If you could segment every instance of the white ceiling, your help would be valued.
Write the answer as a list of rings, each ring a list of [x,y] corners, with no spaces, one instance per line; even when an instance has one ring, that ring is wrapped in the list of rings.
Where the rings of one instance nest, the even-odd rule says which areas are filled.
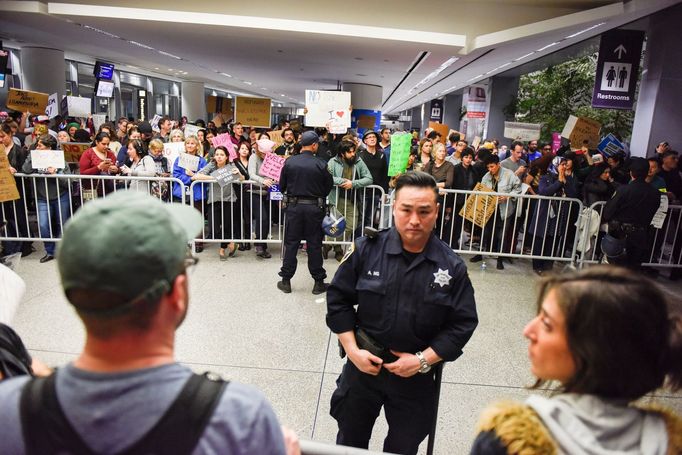
[[[302,104],[304,89],[336,89],[339,82],[367,83],[383,87],[384,113],[398,112],[525,64],[676,4],[682,0],[633,0],[622,2],[579,0],[438,0],[423,2],[393,0],[384,4],[354,0],[339,2],[307,0],[280,2],[257,0],[221,3],[198,0],[187,2],[146,0],[141,10],[139,1],[86,0],[88,5],[66,2],[0,1],[0,37],[8,48],[35,45],[63,49],[69,57],[84,61],[103,59],[117,64],[119,69],[176,80],[202,81],[210,88],[269,97],[280,102]],[[452,57],[459,59],[432,79],[417,85]],[[425,51],[426,57],[410,72],[417,57]]]

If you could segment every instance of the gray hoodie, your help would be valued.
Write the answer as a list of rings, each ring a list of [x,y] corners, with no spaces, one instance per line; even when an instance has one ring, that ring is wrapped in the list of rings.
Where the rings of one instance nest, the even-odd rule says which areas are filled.
[[[562,454],[581,455],[622,455],[627,454],[666,455],[668,440],[665,422],[659,415],[629,406],[623,403],[605,400],[593,395],[579,394],[563,394],[550,398],[533,395],[526,400],[526,404],[533,408],[550,432]]]

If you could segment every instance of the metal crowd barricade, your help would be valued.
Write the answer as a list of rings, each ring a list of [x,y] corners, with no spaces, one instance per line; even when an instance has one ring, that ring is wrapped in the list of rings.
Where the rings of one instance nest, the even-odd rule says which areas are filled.
[[[648,266],[668,268],[682,268],[682,205],[671,206],[668,209],[665,220],[661,228],[655,230],[651,243],[651,249],[646,262],[641,265]]]
[[[363,449],[351,447],[306,440],[300,440],[301,455],[376,455],[383,454],[386,452],[379,452]]]
[[[20,199],[0,204],[0,220],[5,221],[5,225],[0,230],[0,239],[12,241],[58,241],[61,237],[62,226],[83,205],[93,198],[106,197],[117,191],[128,189],[149,193],[165,202],[172,201],[171,193],[173,185],[179,185],[184,193],[185,186],[179,179],[167,177],[138,177],[70,174],[24,174],[16,173],[15,179],[20,195]]]
[[[576,261],[576,250],[578,243],[575,224],[583,208],[582,201],[573,198],[514,194],[494,192],[482,192],[458,190],[441,190],[439,200],[439,216],[436,226],[436,234],[456,252],[462,254],[489,255],[500,257],[538,259],[567,262],[573,265]],[[485,224],[481,220],[478,224],[466,219],[460,214],[468,202],[479,205],[485,210],[488,206],[491,197],[504,198],[500,202],[512,202],[511,206],[502,210],[497,205]],[[394,204],[392,193],[390,205]]]
[[[382,187],[375,185],[370,185],[365,187],[345,190],[336,186],[328,198],[329,210],[336,209],[339,214],[344,216],[346,221],[346,228],[342,236],[336,238],[332,237],[325,237],[324,243],[330,245],[349,246],[354,242],[355,238],[362,235],[365,227],[379,228],[385,225],[385,213],[383,209],[386,196]]]
[[[600,201],[594,203],[590,206],[583,209],[579,219],[579,242],[577,248],[577,253],[579,256],[579,267],[582,268],[586,264],[597,264],[601,263],[603,259],[603,255],[601,251],[601,241],[608,230],[606,225],[602,220],[603,213],[606,202]]]

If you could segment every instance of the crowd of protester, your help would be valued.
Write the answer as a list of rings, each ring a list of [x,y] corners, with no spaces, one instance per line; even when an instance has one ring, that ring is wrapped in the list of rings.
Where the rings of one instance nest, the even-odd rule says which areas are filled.
[[[186,117],[177,122],[164,115],[154,129],[148,121],[133,122],[124,117],[95,128],[92,119],[64,119],[15,113],[4,118],[0,134],[13,172],[56,174],[78,174],[90,177],[74,188],[61,179],[19,184],[20,200],[2,204],[9,237],[32,237],[27,211],[36,213],[39,236],[53,238],[58,236],[62,225],[83,202],[124,187],[153,194],[162,199],[190,203],[205,216],[208,228],[197,237],[196,250],[202,252],[205,239],[237,239],[238,243],[222,242],[218,252],[222,260],[255,247],[256,257],[268,259],[272,225],[282,222],[278,202],[271,194],[277,191],[276,181],[258,174],[266,153],[272,152],[285,158],[299,153],[299,134],[285,120],[273,126],[283,140],[279,145],[272,141],[268,129],[247,128],[239,123],[214,124],[200,119],[194,122],[199,132],[185,135]],[[587,206],[609,200],[619,186],[630,183],[629,156],[623,152],[603,154],[584,145],[572,148],[565,138],[559,148],[537,140],[500,145],[497,139],[484,140],[476,148],[455,131],[446,138],[429,128],[421,134],[413,132],[412,147],[406,171],[421,170],[433,175],[441,191],[441,212],[436,228],[438,235],[453,248],[472,251],[472,263],[497,254],[497,269],[504,269],[504,262],[516,254],[533,254],[533,268],[539,275],[553,268],[547,257],[564,257],[571,254],[579,222],[577,205],[549,200],[520,200],[521,194],[577,199]],[[361,234],[364,226],[379,227],[384,194],[390,193],[396,176],[388,176],[392,132],[385,127],[379,131],[367,130],[360,136],[353,129],[346,134],[332,134],[321,128],[314,129],[321,139],[317,157],[326,161],[336,184],[327,201],[347,219],[345,241]],[[646,181],[667,196],[671,205],[679,204],[682,190],[677,153],[662,141],[649,158],[650,170]],[[474,225],[461,215],[466,196],[444,190],[472,190],[479,184],[496,192],[510,195],[497,197],[497,214],[483,227]],[[32,169],[29,157],[32,149],[57,149],[62,142],[91,143],[78,162],[61,169]],[[164,143],[183,142],[185,153],[199,157],[196,171],[183,168],[178,160],[165,156]],[[227,164],[234,164],[234,171],[247,185],[218,186],[210,174]],[[30,241],[3,241],[3,255],[33,252]],[[214,137],[227,133],[235,151],[213,146]],[[592,255],[601,261],[600,243],[605,231],[600,229]],[[47,241],[43,263],[54,258],[54,244]],[[138,181],[95,178],[100,176],[147,177]],[[341,246],[333,246],[337,261],[345,254]],[[185,186],[153,178],[174,177]],[[326,258],[332,246],[323,251]]]

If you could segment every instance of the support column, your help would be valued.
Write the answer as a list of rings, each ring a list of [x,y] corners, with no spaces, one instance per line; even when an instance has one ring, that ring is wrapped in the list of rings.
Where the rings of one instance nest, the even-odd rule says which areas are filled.
[[[204,84],[202,82],[192,81],[183,81],[181,84],[181,105],[182,115],[186,116],[189,122],[193,122],[198,119],[202,119],[206,120],[205,117],[207,112],[205,98],[204,94],[205,92]]]
[[[371,129],[378,130],[381,122],[381,108],[383,97],[383,88],[380,86],[356,83],[344,82],[341,89],[351,93],[351,103],[353,107],[351,126],[357,129],[360,135],[367,129]],[[375,117],[373,123],[371,117]]]
[[[445,96],[444,103],[444,110],[443,123],[448,125],[452,129],[459,130],[461,108],[462,106],[462,94],[450,94]],[[444,142],[448,138],[443,138]]]
[[[64,52],[61,50],[39,47],[24,47],[21,49],[22,87],[27,90],[42,92],[48,94],[57,93],[60,100],[65,94],[66,81],[65,74],[66,70]]]
[[[519,77],[496,77],[491,78],[488,92],[489,100],[488,116],[483,138],[496,139],[500,141],[500,144],[507,144],[511,143],[511,139],[504,138],[504,122],[509,120],[505,114],[505,111],[518,95],[519,83]]]
[[[655,14],[649,17],[645,57],[637,102],[630,149],[632,156],[645,156],[654,154],[655,148],[660,142],[667,141],[673,150],[682,151],[682,106],[679,101],[682,96],[682,34],[670,32],[678,29],[682,16],[682,5],[678,5]]]

